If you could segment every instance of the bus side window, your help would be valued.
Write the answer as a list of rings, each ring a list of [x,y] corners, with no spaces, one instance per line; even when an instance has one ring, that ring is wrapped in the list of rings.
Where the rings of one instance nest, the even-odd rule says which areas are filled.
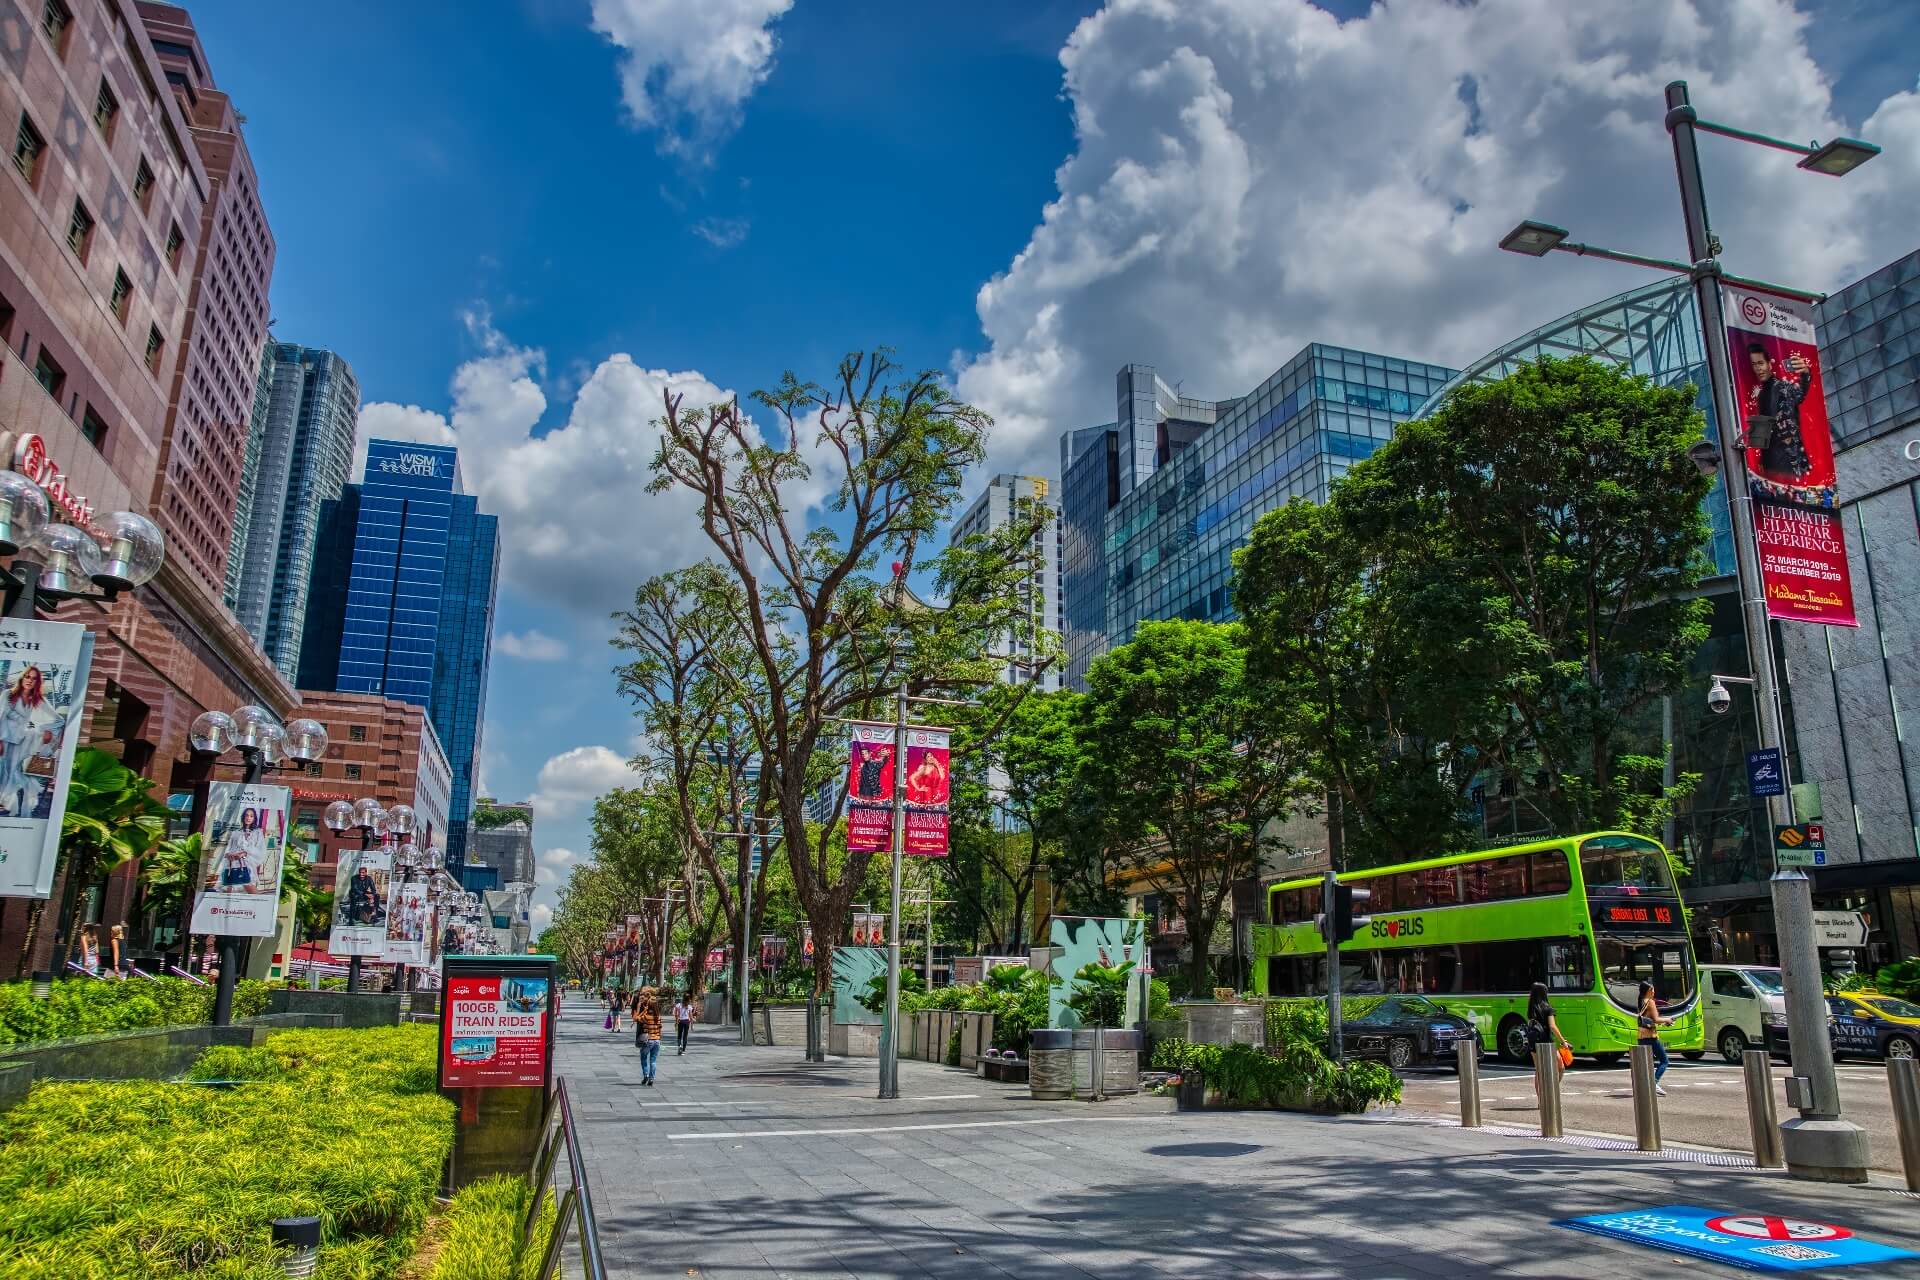
[[[1394,884],[1394,898],[1399,910],[1416,910],[1428,905],[1419,873],[1407,872],[1392,877]]]
[[[1385,913],[1404,909],[1395,892],[1398,877],[1390,876],[1375,876],[1360,882],[1356,887],[1369,890],[1372,896],[1365,906],[1365,911],[1372,913]]]
[[[1571,879],[1567,856],[1564,851],[1554,850],[1530,855],[1530,888],[1533,895],[1564,895],[1571,890]]]
[[[1569,939],[1550,940],[1545,943],[1546,983],[1551,990],[1570,991],[1589,991],[1593,984],[1587,944],[1584,938]]]
[[[1487,870],[1487,896],[1489,901],[1497,901],[1521,898],[1527,895],[1527,855],[1507,855],[1482,864]]]
[[[1435,907],[1453,905],[1460,900],[1458,867],[1443,867],[1421,873],[1426,904]]]

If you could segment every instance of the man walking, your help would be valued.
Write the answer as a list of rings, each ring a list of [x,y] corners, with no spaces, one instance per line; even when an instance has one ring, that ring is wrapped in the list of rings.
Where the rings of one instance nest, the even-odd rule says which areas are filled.
[[[689,996],[678,995],[672,1011],[676,1025],[678,1055],[684,1055],[687,1049],[693,1012]]]

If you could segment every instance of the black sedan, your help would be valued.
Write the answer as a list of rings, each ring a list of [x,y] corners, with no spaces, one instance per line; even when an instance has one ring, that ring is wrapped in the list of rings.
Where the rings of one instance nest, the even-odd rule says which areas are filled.
[[[1827,996],[1829,1033],[1834,1060],[1847,1056],[1879,1058],[1913,1057],[1920,1053],[1920,1024],[1887,1016],[1887,1010],[1901,1014],[1915,1006],[1885,997],[1858,995]],[[1773,1056],[1790,1056],[1789,1034],[1784,1015],[1768,1014],[1765,1029],[1767,1049]]]
[[[1343,1041],[1348,1056],[1380,1059],[1396,1070],[1431,1062],[1454,1063],[1460,1040],[1480,1040],[1470,1021],[1449,1012],[1428,998],[1417,995],[1393,995],[1370,1002],[1365,998],[1356,1001],[1356,1013],[1343,1021]]]

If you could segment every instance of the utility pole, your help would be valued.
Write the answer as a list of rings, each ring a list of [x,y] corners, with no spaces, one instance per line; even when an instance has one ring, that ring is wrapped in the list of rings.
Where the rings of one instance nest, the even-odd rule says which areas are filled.
[[[881,1030],[879,1088],[879,1099],[898,1099],[897,1025],[899,1016],[900,939],[905,811],[908,694],[904,672],[897,687],[894,745],[894,782],[892,799],[891,848],[891,888],[885,1018]]]
[[[1695,133],[1699,121],[1684,80],[1666,86],[1667,124],[1671,136],[1686,227],[1693,288],[1702,327],[1732,524],[1745,634],[1763,747],[1774,747],[1785,771],[1787,758],[1771,631],[1759,566],[1752,496],[1721,295],[1720,245],[1710,229]],[[1797,867],[1776,867],[1771,882],[1793,1065],[1801,1083],[1789,1086],[1788,1097],[1800,1115],[1781,1123],[1784,1155],[1792,1173],[1821,1180],[1865,1182],[1869,1149],[1864,1129],[1842,1119],[1818,951],[1813,929],[1811,882]],[[1767,802],[1773,823],[1784,825],[1794,822],[1790,786]]]

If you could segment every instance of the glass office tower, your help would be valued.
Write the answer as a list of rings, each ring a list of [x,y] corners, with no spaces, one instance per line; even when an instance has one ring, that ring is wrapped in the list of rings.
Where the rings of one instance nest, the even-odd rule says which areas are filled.
[[[476,499],[461,492],[456,450],[451,447],[371,440],[364,480],[325,513],[332,539],[317,558],[318,574],[339,571],[341,537],[352,520],[352,545],[332,688],[338,692],[379,694],[426,707],[447,753],[453,777],[447,841],[448,864],[456,873],[463,859],[480,743],[498,568],[497,517],[478,513]],[[315,637],[316,661],[327,642]]]

